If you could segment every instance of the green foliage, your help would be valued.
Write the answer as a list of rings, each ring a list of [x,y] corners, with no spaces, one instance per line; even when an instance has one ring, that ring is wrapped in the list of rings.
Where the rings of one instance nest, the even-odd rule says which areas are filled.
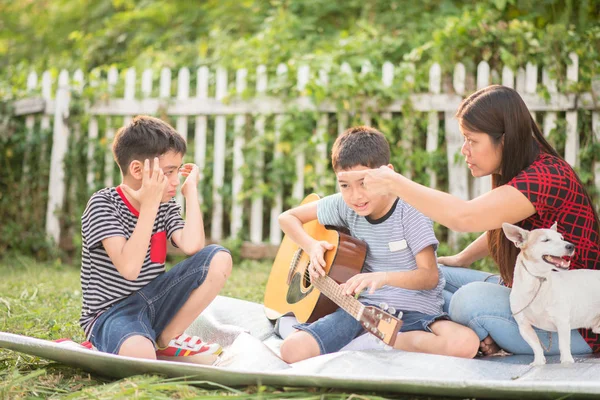
[[[6,117],[10,112],[10,106],[5,102],[0,104],[0,167],[2,171],[0,175],[0,208],[2,212],[2,224],[0,224],[0,254],[5,254],[10,251],[25,254],[30,254],[45,259],[57,257],[56,248],[48,240],[45,233],[45,219],[47,200],[47,190],[49,175],[49,150],[48,140],[50,135],[50,131],[29,131],[25,128],[24,121]],[[29,168],[28,173],[24,172],[24,164]]]
[[[539,2],[508,0],[428,0],[403,4],[396,1],[262,0],[188,2],[184,1],[104,0],[0,2],[0,64],[0,99],[7,101],[23,96],[28,71],[49,69],[55,79],[60,69],[92,71],[87,81],[96,76],[100,84],[73,95],[68,123],[72,135],[79,130],[84,137],[89,118],[84,112],[86,105],[109,97],[105,78],[109,68],[116,66],[122,73],[113,95],[122,97],[125,68],[171,68],[221,65],[231,71],[241,67],[249,69],[247,90],[239,96],[247,98],[254,96],[256,66],[266,65],[269,77],[268,94],[283,100],[288,112],[279,122],[267,114],[265,134],[259,137],[253,127],[258,115],[247,116],[246,129],[240,133],[245,139],[244,189],[239,199],[247,210],[252,199],[262,195],[267,208],[275,202],[276,187],[284,191],[284,209],[297,204],[290,194],[295,178],[295,158],[301,152],[310,155],[305,170],[305,192],[315,189],[322,195],[334,192],[336,182],[328,159],[314,160],[319,143],[315,130],[320,114],[298,110],[293,101],[299,96],[306,96],[316,104],[331,101],[338,113],[330,114],[324,137],[329,151],[338,131],[338,119],[348,117],[348,126],[362,123],[362,115],[389,105],[393,100],[405,100],[403,112],[386,117],[372,113],[372,124],[384,131],[392,147],[392,164],[418,182],[428,184],[432,171],[437,174],[438,189],[448,189],[444,132],[440,126],[438,150],[430,154],[423,150],[428,117],[413,110],[407,94],[428,90],[428,68],[434,61],[441,64],[443,91],[451,90],[451,74],[457,61],[465,64],[467,71],[467,93],[475,89],[474,74],[477,64],[484,59],[497,74],[506,65],[514,70],[530,61],[548,69],[561,91],[590,92],[592,78],[600,68],[600,1],[544,0]],[[0,139],[0,153],[9,173],[2,177],[0,205],[9,217],[0,234],[0,250],[18,250],[49,259],[56,256],[42,234],[49,156],[39,152],[49,140],[48,132],[34,131],[33,140],[41,144],[31,153],[36,176],[23,180],[17,167],[25,155],[22,137],[26,137],[23,119],[5,119],[10,110],[2,109],[0,115],[8,127]],[[65,163],[68,193],[64,209],[59,211],[63,231],[67,233],[60,245],[69,257],[77,256],[80,243],[79,218],[92,191],[85,186],[87,168],[91,168],[98,189],[106,176],[106,119],[98,118],[100,137],[96,144],[84,139],[72,143]],[[582,145],[580,175],[594,194],[592,165],[599,152],[591,128],[589,112],[578,112]],[[208,146],[201,190],[205,215],[212,209],[212,146]],[[228,149],[222,194],[225,210],[231,210],[233,152]],[[579,55],[579,79],[576,85],[568,84],[564,78],[570,52]],[[386,60],[395,65],[395,79],[390,87],[382,84],[379,71]],[[562,152],[565,135],[564,119],[559,118],[557,127],[550,137]],[[303,65],[310,67],[311,80],[301,91],[296,86],[298,69]],[[245,230],[234,241],[248,239],[248,213],[243,214]],[[264,161],[264,182],[255,180],[254,171]],[[287,66],[287,76],[274,77],[279,63]],[[86,162],[87,147],[93,147],[94,165]],[[330,76],[326,85],[318,80],[322,69]],[[229,101],[237,97],[231,77]],[[341,63],[348,63],[352,73],[341,73]],[[212,143],[213,122],[210,118],[208,143]],[[233,148],[233,136],[228,134],[226,149]],[[123,118],[112,118],[112,127],[118,127]],[[154,74],[154,97],[158,89],[158,74]],[[548,97],[548,89],[539,84],[538,91]],[[281,152],[281,158],[272,157],[273,147]],[[211,218],[206,217],[205,228],[210,232]],[[162,110],[158,116],[174,123]],[[196,73],[191,73],[191,87],[195,86]],[[323,178],[315,173],[321,168],[326,169]],[[229,215],[226,211],[224,225],[229,226]],[[442,230],[439,237],[444,242],[446,232]],[[227,132],[233,131],[230,117]]]

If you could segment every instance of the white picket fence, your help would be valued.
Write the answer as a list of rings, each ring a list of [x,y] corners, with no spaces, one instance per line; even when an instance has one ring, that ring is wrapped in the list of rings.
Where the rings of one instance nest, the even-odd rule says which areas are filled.
[[[236,236],[242,228],[244,208],[240,196],[244,184],[242,168],[252,168],[255,185],[260,185],[264,180],[264,154],[259,155],[259,162],[249,167],[244,163],[245,143],[242,133],[249,122],[248,115],[254,116],[252,128],[256,135],[265,135],[265,117],[274,115],[275,142],[271,152],[274,160],[283,156],[277,145],[283,117],[291,103],[268,94],[267,67],[259,66],[256,71],[256,95],[248,101],[232,94],[231,101],[223,102],[228,95],[228,70],[216,67],[214,97],[209,96],[210,68],[202,67],[197,70],[195,95],[190,95],[190,71],[184,67],[177,72],[177,97],[171,97],[171,69],[162,69],[158,97],[152,97],[153,70],[146,70],[142,72],[140,90],[136,90],[136,69],[130,68],[124,73],[124,97],[98,101],[86,111],[92,116],[86,129],[89,138],[87,182],[90,188],[95,187],[93,168],[94,143],[102,135],[106,142],[104,186],[112,186],[115,165],[109,148],[117,126],[113,122],[114,117],[124,117],[125,124],[138,114],[154,115],[160,112],[176,118],[176,129],[187,139],[189,118],[195,118],[193,159],[203,172],[206,166],[207,138],[209,133],[213,135],[212,200],[210,239],[218,241],[224,238],[224,202],[220,190],[225,182],[226,138],[233,134],[233,175],[229,235]],[[600,106],[590,93],[577,94],[558,93],[556,82],[550,79],[546,70],[542,71],[542,82],[538,82],[538,67],[530,63],[515,72],[506,67],[499,73],[491,70],[487,62],[481,62],[477,67],[476,86],[482,88],[496,82],[514,88],[521,93],[532,114],[543,113],[543,131],[546,136],[554,129],[560,112],[566,112],[566,145],[564,158],[573,165],[578,165],[579,137],[577,127],[578,109],[594,110],[592,124],[596,142],[600,140]],[[69,140],[78,140],[81,132],[70,132],[68,127],[70,92],[83,89],[85,75],[78,69],[70,79],[68,72],[63,70],[59,74],[54,98],[52,94],[53,83],[49,71],[43,72],[41,82],[41,96],[21,100],[15,104],[16,115],[26,115],[26,125],[32,132],[37,122],[42,129],[48,129],[53,118],[53,137],[46,223],[47,233],[58,242],[60,235],[59,221],[55,211],[62,206],[65,196],[63,161],[67,151]],[[455,160],[463,141],[454,115],[465,94],[466,70],[459,62],[453,70],[452,93],[442,93],[442,71],[437,63],[429,70],[429,93],[413,93],[410,97],[414,110],[428,114],[426,150],[433,153],[437,148],[442,112],[447,149],[448,189],[451,194],[465,199],[480,195],[491,188],[490,179],[471,180],[463,159]],[[348,112],[340,113],[332,102],[314,103],[302,93],[310,79],[316,79],[319,85],[328,85],[328,72],[320,71],[312,75],[308,67],[300,66],[297,73],[296,83],[300,96],[291,102],[295,109],[317,111],[320,116],[315,127],[317,154],[307,154],[300,148],[294,151],[296,174],[292,195],[299,202],[307,192],[322,189],[319,178],[314,182],[305,182],[305,166],[309,162],[315,166],[317,177],[324,175],[328,158],[327,131],[330,117],[337,113],[338,133],[348,128]],[[255,196],[251,203],[249,223],[251,243],[279,244],[282,236],[276,218],[283,210],[282,184],[270,182],[276,197],[270,210],[265,209],[262,196]],[[240,69],[235,74],[235,92],[240,96],[247,88],[248,70]],[[392,118],[392,113],[402,113],[403,100],[398,100],[378,111],[382,118]],[[389,87],[394,83],[394,64],[387,62],[382,67],[381,75],[383,84]],[[578,79],[578,57],[571,53],[566,80],[575,83]],[[119,72],[113,68],[107,74],[108,92],[112,94],[119,78]],[[28,78],[28,90],[40,92],[37,75],[33,71]],[[600,189],[600,154],[594,165],[595,185]],[[277,69],[275,79],[287,79],[287,66],[282,64]],[[403,132],[403,148],[411,150],[411,132]],[[551,96],[547,101],[537,93],[539,85],[544,85]],[[437,187],[436,174],[430,170],[430,187]],[[341,74],[353,74],[351,67],[346,64],[341,66]],[[99,133],[99,118],[105,118],[106,132]],[[365,124],[371,123],[372,115],[363,112],[362,119]],[[227,132],[227,119],[233,118],[233,131]],[[90,76],[90,86],[99,85],[98,77]],[[209,118],[214,118],[214,131],[209,132]],[[262,223],[266,218],[269,222],[268,235]],[[360,73],[370,71],[371,66],[365,65]],[[451,233],[450,242],[455,243],[456,235]]]

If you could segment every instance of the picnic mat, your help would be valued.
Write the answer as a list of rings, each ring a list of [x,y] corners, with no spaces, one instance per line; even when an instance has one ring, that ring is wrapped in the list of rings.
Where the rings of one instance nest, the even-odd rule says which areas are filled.
[[[192,335],[199,335],[209,341],[216,341],[224,346],[224,352],[214,366],[209,366],[163,361],[150,361],[112,355],[85,349],[67,347],[53,342],[4,332],[0,332],[0,347],[52,360],[104,376],[119,378],[140,374],[161,374],[172,377],[186,376],[230,386],[256,385],[326,387],[354,390],[409,393],[413,394],[489,398],[555,398],[570,394],[576,397],[600,397],[600,359],[593,356],[575,357],[576,364],[561,365],[558,356],[548,358],[548,364],[540,367],[529,367],[533,356],[514,356],[467,359],[382,349],[359,351],[342,351],[288,365],[277,356],[281,340],[273,333],[273,324],[264,316],[263,305],[255,303],[219,296],[186,332]]]

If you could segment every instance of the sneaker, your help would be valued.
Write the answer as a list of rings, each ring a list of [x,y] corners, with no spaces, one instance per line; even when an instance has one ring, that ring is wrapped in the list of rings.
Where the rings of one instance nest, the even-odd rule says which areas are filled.
[[[174,361],[208,365],[212,365],[217,359],[222,350],[221,345],[214,343],[209,343],[203,342],[198,336],[190,336],[184,333],[178,337],[171,340],[166,348],[160,348],[156,351],[157,359],[162,360]]]

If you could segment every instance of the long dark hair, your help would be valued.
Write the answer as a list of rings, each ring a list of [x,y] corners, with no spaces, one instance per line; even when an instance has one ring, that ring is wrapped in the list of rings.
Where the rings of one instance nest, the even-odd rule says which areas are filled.
[[[499,174],[492,174],[492,184],[493,188],[506,184],[526,168],[533,163],[540,151],[562,159],[556,151],[546,140],[531,115],[526,105],[518,93],[513,89],[499,85],[491,85],[474,93],[462,102],[456,114],[461,126],[471,131],[485,133],[489,135],[494,145],[498,146],[504,140]],[[490,254],[499,267],[501,276],[506,284],[512,285],[513,275],[518,249],[504,236],[502,228],[488,231],[488,246]],[[591,198],[576,174],[575,174],[594,212],[596,223],[600,226],[597,214],[592,204]]]

